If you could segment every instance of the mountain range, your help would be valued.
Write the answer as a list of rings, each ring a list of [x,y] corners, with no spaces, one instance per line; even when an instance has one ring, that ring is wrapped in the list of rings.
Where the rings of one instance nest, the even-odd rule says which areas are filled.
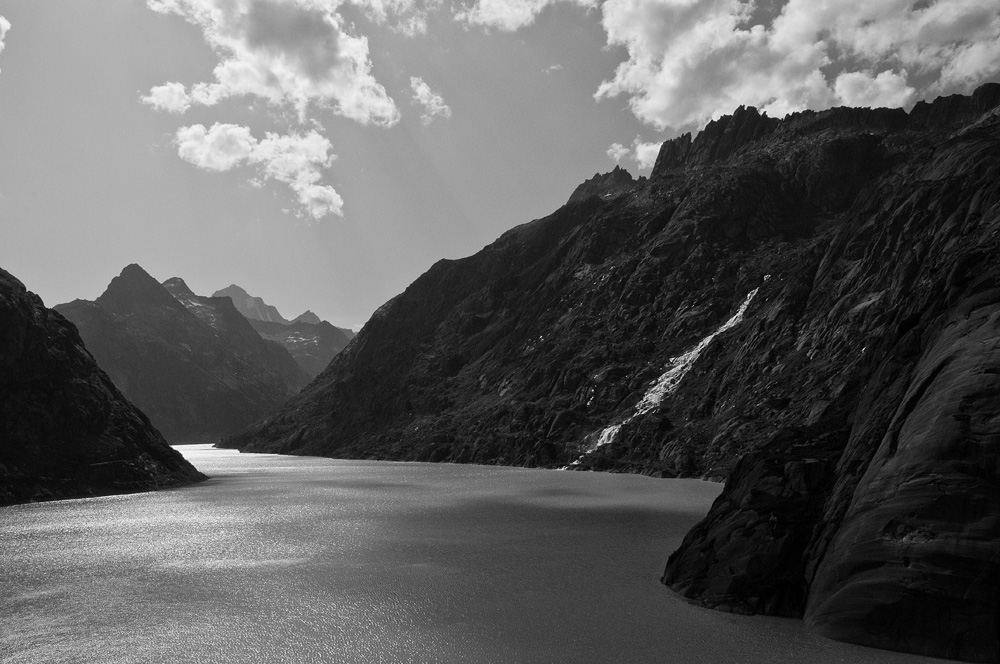
[[[634,181],[624,170],[591,179],[557,212],[509,231],[472,257],[440,261],[376,312],[348,347],[303,391],[222,445],[253,451],[352,457],[530,465],[728,479],[722,496],[669,559],[663,581],[691,600],[721,610],[802,617],[811,628],[831,638],[942,657],[991,662],[1000,658],[1000,567],[996,562],[1000,536],[1000,153],[1000,85],[989,83],[970,96],[956,95],[902,109],[838,108],[775,119],[745,106],[691,134],[665,142],[649,179]]]
[[[136,264],[127,266],[96,301],[77,300],[54,308],[76,325],[89,351],[127,398],[137,405],[170,442],[210,441],[246,426],[302,388],[310,379],[283,346],[263,339],[227,297],[196,296],[179,277],[160,283]]]
[[[284,346],[310,378],[317,376],[337,353],[343,350],[354,336],[353,330],[336,327],[320,318],[309,309],[290,321],[281,316],[276,308],[268,304],[261,298],[252,296],[239,286],[231,285],[226,288],[215,292],[212,297],[229,297],[236,308],[262,337]]]
[[[80,497],[172,487],[206,479],[170,447],[144,414],[122,395],[88,352],[74,325],[57,312],[49,309],[17,279],[0,268],[0,504]]]

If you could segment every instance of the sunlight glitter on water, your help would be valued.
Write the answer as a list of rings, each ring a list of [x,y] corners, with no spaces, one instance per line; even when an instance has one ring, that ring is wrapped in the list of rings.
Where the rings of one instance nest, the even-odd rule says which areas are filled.
[[[915,658],[833,642],[805,632],[797,621],[735,616],[690,606],[657,582],[668,554],[719,493],[720,485],[692,480],[654,480],[646,477],[488,467],[354,461],[248,454],[189,445],[179,449],[212,479],[205,483],[171,491],[0,508],[0,660],[6,663],[65,662],[318,662],[371,663],[672,662],[912,662]]]

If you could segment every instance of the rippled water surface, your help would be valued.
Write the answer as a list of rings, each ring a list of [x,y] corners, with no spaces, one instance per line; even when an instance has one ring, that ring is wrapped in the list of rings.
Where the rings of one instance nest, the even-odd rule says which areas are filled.
[[[657,480],[633,476],[469,466],[349,461],[243,454],[194,445],[179,448],[211,481],[171,491],[0,508],[0,662],[118,662],[573,663],[929,662],[937,661],[836,643],[806,632],[797,621],[736,616],[690,606],[657,582],[667,556],[691,525],[705,513],[722,486],[693,480]]]

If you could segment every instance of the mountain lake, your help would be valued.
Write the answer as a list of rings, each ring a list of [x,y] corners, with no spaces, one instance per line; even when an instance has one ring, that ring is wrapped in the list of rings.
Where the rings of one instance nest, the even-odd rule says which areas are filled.
[[[178,662],[403,664],[408,663],[763,663],[768,662],[873,663],[942,661],[840,643],[810,633],[796,620],[734,615],[690,605],[658,581],[668,556],[720,492],[723,485],[696,480],[663,480],[631,475],[461,465],[359,461],[252,454],[195,445],[177,447],[210,481],[167,491],[0,507],[0,661],[6,663],[174,663]]]

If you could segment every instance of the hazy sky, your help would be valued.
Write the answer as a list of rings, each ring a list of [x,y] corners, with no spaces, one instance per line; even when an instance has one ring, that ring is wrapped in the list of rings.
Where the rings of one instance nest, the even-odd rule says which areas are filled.
[[[439,259],[470,255],[511,227],[555,211],[582,180],[621,164],[635,174],[648,174],[658,143],[747,103],[779,116],[794,110],[845,105],[910,106],[918,100],[961,91],[1000,77],[1000,0],[761,0],[755,3],[724,0],[366,0],[0,0],[0,264],[52,305],[77,298],[94,299],[126,264],[137,262],[159,280],[179,275],[200,295],[236,283],[293,317],[308,308],[337,325],[355,327]]]

